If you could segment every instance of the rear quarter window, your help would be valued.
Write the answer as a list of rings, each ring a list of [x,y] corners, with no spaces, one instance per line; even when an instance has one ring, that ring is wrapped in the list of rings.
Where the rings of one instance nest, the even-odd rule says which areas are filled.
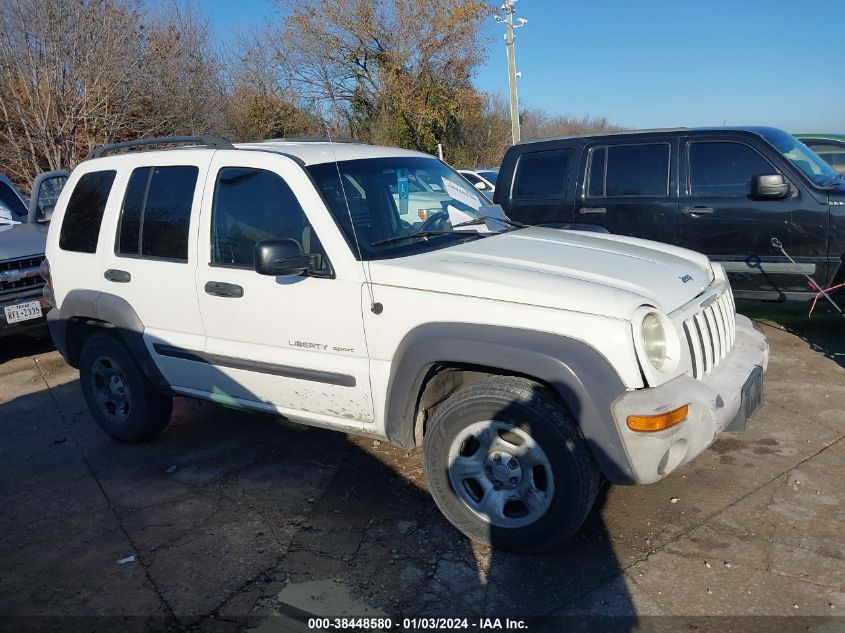
[[[564,198],[566,193],[566,182],[573,151],[568,149],[524,153],[518,160],[511,196],[513,200],[524,201],[560,200]]]
[[[103,215],[116,174],[113,170],[86,173],[79,179],[70,197],[60,231],[59,246],[62,250],[86,253],[96,253],[98,238]]]

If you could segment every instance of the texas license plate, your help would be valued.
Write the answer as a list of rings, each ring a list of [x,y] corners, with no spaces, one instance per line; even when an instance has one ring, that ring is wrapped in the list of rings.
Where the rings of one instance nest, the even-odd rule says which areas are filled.
[[[32,301],[13,305],[4,308],[6,321],[10,324],[28,320],[40,318],[42,315],[42,309],[39,301]]]

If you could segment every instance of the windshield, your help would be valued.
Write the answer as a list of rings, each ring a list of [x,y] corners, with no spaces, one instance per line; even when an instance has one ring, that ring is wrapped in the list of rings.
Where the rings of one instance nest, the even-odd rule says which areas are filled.
[[[495,185],[498,175],[498,170],[481,170],[476,172],[482,177]]]
[[[330,210],[356,255],[359,247],[363,258],[368,260],[394,257],[447,246],[492,234],[491,230],[482,222],[467,224],[484,216],[482,208],[491,204],[458,174],[436,159],[424,157],[393,157],[345,161],[313,165],[308,168]],[[507,230],[508,226],[503,223],[496,230]]]
[[[761,133],[778,151],[817,185],[827,184],[838,177],[838,173],[827,163],[808,147],[793,136],[780,130],[766,130]]]
[[[0,181],[0,205],[12,211],[18,217],[10,218],[18,221],[25,220],[28,212],[25,204],[13,189],[6,183]]]

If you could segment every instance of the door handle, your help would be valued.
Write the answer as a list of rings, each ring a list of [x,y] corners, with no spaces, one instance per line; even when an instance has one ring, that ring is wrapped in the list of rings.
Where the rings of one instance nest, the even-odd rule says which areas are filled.
[[[599,207],[591,208],[587,207],[583,207],[579,209],[578,213],[582,215],[601,215],[606,214],[607,210],[606,208]]]
[[[216,281],[210,281],[206,283],[204,288],[206,293],[213,296],[223,297],[238,298],[242,297],[244,293],[243,288],[239,285]]]
[[[681,212],[685,215],[709,215],[714,213],[714,209],[712,208],[700,206],[693,207],[684,207]]]
[[[120,270],[114,269],[109,269],[104,272],[104,278],[110,281],[120,283],[127,283],[131,281],[131,274],[127,271]]]

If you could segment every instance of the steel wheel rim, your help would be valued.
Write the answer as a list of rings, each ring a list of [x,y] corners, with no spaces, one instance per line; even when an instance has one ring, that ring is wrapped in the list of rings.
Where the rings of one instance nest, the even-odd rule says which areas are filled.
[[[114,359],[104,356],[98,356],[92,364],[91,381],[94,395],[100,412],[113,422],[122,423],[128,419],[131,411],[131,394],[127,380],[121,367]]]
[[[453,490],[470,511],[484,521],[497,527],[516,528],[533,524],[547,512],[554,494],[554,482],[551,464],[545,452],[529,433],[509,423],[493,420],[485,420],[468,425],[457,434],[450,445],[448,475]]]

